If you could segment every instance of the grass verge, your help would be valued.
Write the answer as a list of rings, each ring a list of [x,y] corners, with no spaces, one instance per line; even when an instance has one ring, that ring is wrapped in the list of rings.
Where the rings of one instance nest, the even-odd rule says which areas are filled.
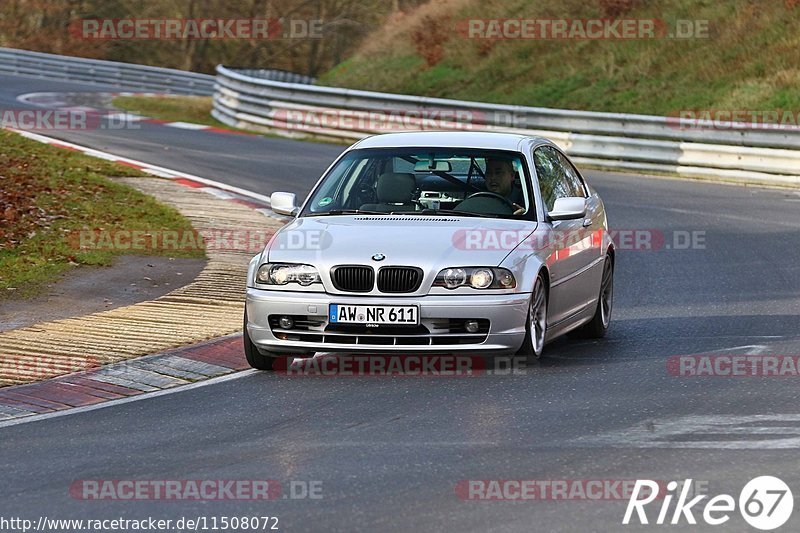
[[[213,106],[211,97],[163,95],[165,96],[121,96],[113,99],[112,104],[120,109],[160,120],[172,122],[185,122],[206,125],[236,131],[213,118],[210,114]]]
[[[122,110],[160,120],[172,122],[183,122],[206,125],[238,133],[244,133],[271,138],[286,139],[287,135],[282,135],[278,132],[254,131],[230,127],[216,120],[210,115],[213,105],[211,97],[203,97],[171,95],[163,96],[133,96],[117,97],[113,99],[112,105]],[[321,136],[305,135],[299,138],[295,136],[291,138],[306,141],[342,145],[350,145],[350,141]]]
[[[0,130],[0,258],[0,299],[27,297],[37,293],[42,284],[70,268],[80,265],[110,265],[115,255],[138,252],[127,250],[80,250],[75,244],[74,235],[82,230],[107,230],[182,231],[191,230],[191,223],[177,211],[130,187],[110,181],[106,176],[137,176],[143,174],[131,168],[36,142],[11,132]],[[169,250],[147,249],[142,255],[162,255],[176,257],[205,257],[203,250]]]

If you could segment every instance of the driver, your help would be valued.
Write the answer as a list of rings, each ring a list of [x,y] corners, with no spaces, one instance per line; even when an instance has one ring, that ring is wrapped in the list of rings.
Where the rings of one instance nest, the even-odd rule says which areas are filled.
[[[514,186],[516,175],[513,164],[510,160],[498,159],[486,159],[486,165],[485,180],[487,189],[491,192],[503,197],[513,206],[515,215],[525,213],[525,208],[520,204],[525,204],[520,189]]]

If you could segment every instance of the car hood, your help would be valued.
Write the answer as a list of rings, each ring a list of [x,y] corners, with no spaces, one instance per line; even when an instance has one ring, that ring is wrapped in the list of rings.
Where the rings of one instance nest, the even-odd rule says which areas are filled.
[[[538,223],[530,221],[449,216],[342,215],[334,216],[297,218],[277,232],[265,250],[268,262],[308,263],[324,269],[343,264],[371,264],[375,266],[398,265],[417,266],[426,270],[451,266],[497,266],[527,236],[536,229]],[[378,262],[372,258],[380,253],[385,257]]]

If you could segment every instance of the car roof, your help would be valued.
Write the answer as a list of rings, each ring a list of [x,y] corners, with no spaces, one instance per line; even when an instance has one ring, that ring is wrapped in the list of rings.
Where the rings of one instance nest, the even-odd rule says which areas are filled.
[[[459,131],[453,132],[416,131],[412,132],[392,133],[370,136],[354,144],[350,149],[377,148],[422,147],[467,148],[506,150],[520,151],[523,143],[544,144],[552,144],[552,142],[544,138],[509,133],[489,132]]]

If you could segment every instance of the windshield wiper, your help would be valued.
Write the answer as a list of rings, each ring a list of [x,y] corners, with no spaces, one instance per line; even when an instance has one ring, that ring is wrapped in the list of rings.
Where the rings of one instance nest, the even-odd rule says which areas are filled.
[[[391,213],[370,210],[350,209],[336,209],[330,211],[314,213],[308,214],[311,216],[319,216],[338,215],[361,214],[383,215],[387,215]]]
[[[324,212],[314,213],[310,213],[306,216],[324,216],[347,215],[355,214],[378,215],[406,215],[410,216],[425,215],[451,215],[467,217],[481,217],[500,218],[500,215],[492,214],[480,213],[442,209],[432,209],[428,208],[420,211],[395,211],[389,212],[369,210],[351,209],[337,209]]]
[[[427,208],[429,209],[424,209],[419,213],[423,215],[435,215],[440,214],[461,216],[470,217],[482,217],[499,218],[501,215],[482,213],[478,213],[466,211],[451,210],[445,209],[437,209]]]

